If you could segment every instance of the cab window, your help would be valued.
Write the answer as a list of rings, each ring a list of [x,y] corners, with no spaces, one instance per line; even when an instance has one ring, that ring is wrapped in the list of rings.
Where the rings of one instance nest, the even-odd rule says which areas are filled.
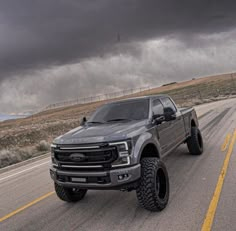
[[[156,115],[163,115],[164,113],[164,108],[160,100],[158,99],[157,99],[153,101],[153,114]]]
[[[164,108],[168,108],[168,107],[173,109],[174,112],[177,112],[177,110],[175,106],[172,101],[168,98],[162,98],[161,100],[164,106]]]

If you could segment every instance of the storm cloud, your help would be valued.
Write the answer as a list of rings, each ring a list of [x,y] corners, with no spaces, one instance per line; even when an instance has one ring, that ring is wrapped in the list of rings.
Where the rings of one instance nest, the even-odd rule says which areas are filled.
[[[95,1],[71,0],[20,0],[1,0],[0,6],[0,110],[5,112],[27,110],[35,105],[40,107],[52,102],[115,90],[146,85],[155,85],[172,79],[181,80],[197,76],[233,71],[236,58],[235,43],[236,1],[204,0],[183,0],[179,1],[173,0],[99,0]],[[17,97],[17,102],[13,101],[13,97]]]
[[[235,26],[236,18],[235,10],[236,6],[236,1],[188,0],[181,1],[169,0],[164,0],[160,1],[156,0],[99,0],[95,1],[73,0],[37,0],[33,1],[27,0],[2,0],[0,4],[0,62],[1,78],[5,78],[9,75],[21,71],[38,68],[40,69],[52,65],[58,65],[77,62],[85,58],[103,55],[108,52],[115,52],[117,43],[124,43],[140,41],[151,39],[162,36],[175,35],[187,40],[186,36],[193,36],[198,33],[211,33],[228,30]]]

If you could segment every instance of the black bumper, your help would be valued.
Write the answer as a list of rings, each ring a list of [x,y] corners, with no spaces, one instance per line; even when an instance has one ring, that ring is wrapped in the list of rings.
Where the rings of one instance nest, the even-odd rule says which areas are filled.
[[[50,174],[52,179],[58,184],[65,187],[75,187],[87,189],[107,189],[122,188],[122,186],[136,181],[140,178],[141,174],[141,168],[140,164],[134,166],[106,171],[87,172],[67,171],[56,169],[53,165],[50,169]]]

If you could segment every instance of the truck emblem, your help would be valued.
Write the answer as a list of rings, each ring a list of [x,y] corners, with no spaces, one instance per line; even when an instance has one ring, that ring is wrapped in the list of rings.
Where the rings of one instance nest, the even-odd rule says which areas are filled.
[[[73,161],[84,161],[85,159],[85,155],[82,153],[74,153],[70,155],[70,159]]]

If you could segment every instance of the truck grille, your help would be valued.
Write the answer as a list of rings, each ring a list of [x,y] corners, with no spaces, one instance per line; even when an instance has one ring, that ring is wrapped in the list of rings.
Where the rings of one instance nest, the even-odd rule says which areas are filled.
[[[114,161],[118,158],[118,156],[117,151],[115,147],[111,147],[107,147],[91,148],[83,149],[83,147],[60,147],[56,149],[54,149],[54,153],[55,159],[59,162],[61,166],[68,167],[89,166],[94,167],[99,165],[104,166],[104,165],[109,166]]]

